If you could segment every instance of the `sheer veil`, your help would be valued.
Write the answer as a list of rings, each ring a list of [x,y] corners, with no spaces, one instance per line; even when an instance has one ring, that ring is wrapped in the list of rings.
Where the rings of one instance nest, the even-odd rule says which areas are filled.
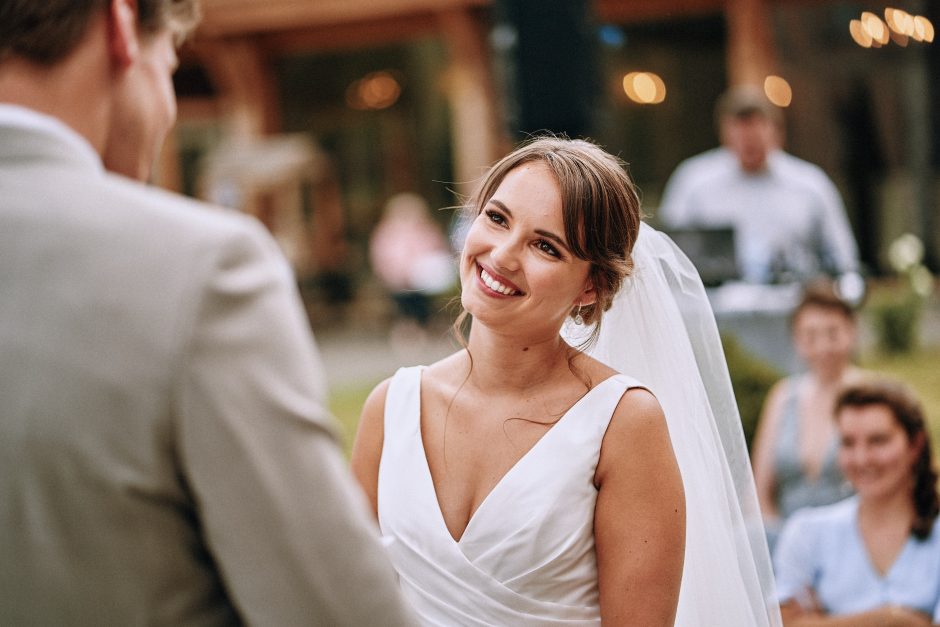
[[[702,627],[720,625],[735,627],[776,627],[782,624],[774,592],[773,577],[745,441],[715,320],[699,275],[693,265],[668,237],[644,224],[633,253],[635,267],[604,317],[597,343],[587,349],[594,357],[646,384],[663,406],[684,483],[687,512],[686,552],[676,625],[680,627]],[[585,339],[592,329],[568,324],[562,332],[574,346]]]

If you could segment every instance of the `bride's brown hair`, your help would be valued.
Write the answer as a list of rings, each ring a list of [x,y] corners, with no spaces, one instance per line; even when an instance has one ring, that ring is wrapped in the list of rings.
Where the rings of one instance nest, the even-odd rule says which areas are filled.
[[[544,163],[554,175],[561,191],[565,236],[574,256],[590,262],[589,276],[594,287],[596,300],[594,304],[572,309],[570,316],[580,315],[586,324],[597,323],[592,338],[598,334],[601,314],[609,308],[624,279],[632,269],[631,253],[639,232],[641,215],[639,195],[624,162],[590,141],[550,136],[534,138],[496,162],[488,171],[463,210],[470,214],[468,218],[478,215],[489,201],[507,174],[522,165],[534,162]],[[457,324],[462,322],[466,314],[462,314]]]

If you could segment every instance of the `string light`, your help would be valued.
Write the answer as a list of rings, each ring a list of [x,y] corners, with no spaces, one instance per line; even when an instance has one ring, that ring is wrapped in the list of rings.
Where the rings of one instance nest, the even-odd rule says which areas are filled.
[[[394,76],[389,71],[377,71],[369,74],[355,81],[348,86],[346,92],[346,102],[352,108],[360,110],[378,110],[390,107],[397,101],[401,93],[401,86]]]
[[[906,47],[910,40],[925,43],[932,43],[934,36],[934,27],[928,18],[919,15],[915,16],[903,10],[889,7],[884,9],[884,21],[873,13],[866,11],[861,14],[860,19],[854,19],[850,21],[849,26],[850,35],[859,46],[867,48],[877,48],[892,42],[901,47]]]
[[[781,107],[788,107],[792,101],[792,89],[788,82],[782,77],[774,75],[770,75],[765,78],[764,85],[764,92],[768,99],[775,105]]]
[[[890,39],[889,30],[888,26],[875,14],[867,11],[861,14],[861,25],[871,37],[873,47],[876,43],[880,46],[888,43]]]
[[[664,81],[657,74],[650,72],[630,72],[624,76],[622,82],[624,91],[629,99],[640,104],[658,104],[664,101],[666,96],[666,89]]]
[[[861,21],[857,19],[850,20],[849,28],[852,39],[860,46],[864,48],[870,48],[872,45],[872,38],[869,32],[864,27]]]

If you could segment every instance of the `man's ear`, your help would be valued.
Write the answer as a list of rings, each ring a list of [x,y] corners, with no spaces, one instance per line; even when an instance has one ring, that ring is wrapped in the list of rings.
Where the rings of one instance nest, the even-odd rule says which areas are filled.
[[[108,17],[109,51],[114,65],[119,69],[125,69],[135,61],[139,53],[140,42],[137,26],[137,5],[136,0],[110,0]]]

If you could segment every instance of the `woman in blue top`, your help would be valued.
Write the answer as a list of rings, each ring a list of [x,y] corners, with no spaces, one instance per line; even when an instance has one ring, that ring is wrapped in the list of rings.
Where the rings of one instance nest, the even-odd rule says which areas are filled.
[[[940,532],[935,532],[935,521],[940,510],[936,486],[937,482],[923,411],[918,401],[903,385],[880,379],[847,388],[837,399],[835,419],[840,439],[838,459],[841,469],[856,491],[856,495],[833,505],[799,511],[786,523],[774,556],[778,595],[786,626],[928,626],[940,620]]]

